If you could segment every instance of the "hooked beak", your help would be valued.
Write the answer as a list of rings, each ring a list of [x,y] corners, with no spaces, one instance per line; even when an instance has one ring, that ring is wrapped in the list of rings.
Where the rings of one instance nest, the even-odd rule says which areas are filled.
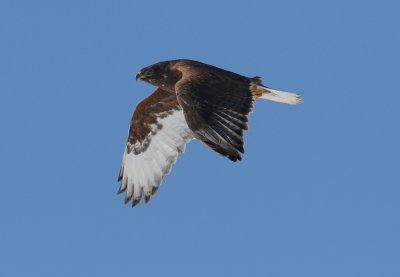
[[[138,79],[142,79],[143,75],[141,71],[139,71],[136,76],[135,78],[137,82]]]
[[[144,80],[148,78],[152,77],[152,74],[146,74],[141,71],[139,71],[135,77],[136,81],[139,79]]]

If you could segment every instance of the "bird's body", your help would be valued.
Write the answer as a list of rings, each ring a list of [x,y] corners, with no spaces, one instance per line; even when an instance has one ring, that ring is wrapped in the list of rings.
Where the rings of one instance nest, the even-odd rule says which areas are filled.
[[[143,194],[146,203],[157,190],[164,176],[168,174],[179,153],[184,151],[186,143],[193,139],[197,139],[210,148],[233,161],[240,160],[243,152],[243,130],[247,129],[248,115],[256,98],[261,98],[289,104],[298,104],[301,100],[298,94],[273,90],[262,85],[260,77],[250,78],[206,64],[190,60],[175,60],[162,62],[146,67],[139,71],[137,77],[158,87],[154,92],[139,103],[134,111],[130,127],[119,176],[121,183],[119,193],[126,191],[125,204],[133,198],[133,206],[140,202]]]

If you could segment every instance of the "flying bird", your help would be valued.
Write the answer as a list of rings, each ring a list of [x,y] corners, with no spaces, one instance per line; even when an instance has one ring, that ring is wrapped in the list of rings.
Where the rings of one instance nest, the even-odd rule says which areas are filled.
[[[247,129],[248,115],[252,109],[255,99],[259,98],[289,104],[298,104],[302,101],[299,94],[275,90],[263,85],[260,77],[246,77],[220,68],[196,61],[181,59],[161,62],[145,67],[138,72],[136,78],[154,85],[158,88],[138,104],[133,114],[125,147],[118,179],[121,183],[118,193],[125,193],[125,204],[132,200],[132,207],[136,206],[141,200],[143,195],[146,203],[150,200],[150,197],[156,193],[165,175],[169,173],[179,154],[185,151],[185,146],[191,139],[198,139],[206,146],[233,161],[241,160],[241,156],[244,152],[243,141],[243,131]]]

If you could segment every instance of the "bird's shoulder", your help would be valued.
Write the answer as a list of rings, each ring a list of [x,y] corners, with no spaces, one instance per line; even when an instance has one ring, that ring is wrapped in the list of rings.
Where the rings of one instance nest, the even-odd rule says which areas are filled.
[[[221,82],[240,83],[244,83],[248,84],[251,80],[247,77],[234,72],[230,71],[208,64],[192,60],[179,60],[173,65],[173,69],[178,71],[182,73],[181,83],[188,82],[209,83],[219,84]]]
[[[153,130],[157,126],[159,119],[165,117],[174,111],[181,110],[177,100],[176,94],[172,92],[158,88],[155,91],[138,103],[133,113],[129,130],[128,142],[133,145],[144,142],[148,136]]]

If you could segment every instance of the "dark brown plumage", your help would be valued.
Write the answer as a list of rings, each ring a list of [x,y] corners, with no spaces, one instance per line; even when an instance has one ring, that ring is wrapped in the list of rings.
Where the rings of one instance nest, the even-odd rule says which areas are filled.
[[[129,131],[128,140],[129,144],[134,144],[138,142],[146,144],[147,147],[150,142],[150,138],[148,135],[152,132],[151,125],[157,124],[160,114],[164,114],[165,117],[170,113],[174,111],[179,109],[179,105],[177,101],[176,94],[172,92],[158,88],[154,92],[139,103],[134,112],[132,118]],[[145,151],[144,147],[141,151]]]
[[[178,103],[182,107],[186,121],[194,136],[215,151],[225,156],[234,161],[242,159],[240,154],[244,152],[243,143],[243,129],[247,129],[247,115],[251,110],[253,105],[254,97],[250,89],[252,79],[219,68],[194,61],[186,60],[179,60],[159,63],[143,69],[144,75],[141,79],[150,83],[156,85],[176,94]],[[149,72],[152,73],[151,78],[146,76]]]
[[[146,203],[157,190],[164,176],[169,172],[179,153],[184,151],[186,143],[194,138],[199,140],[210,148],[233,161],[241,160],[241,156],[244,152],[243,131],[247,129],[248,115],[252,109],[254,100],[260,98],[291,104],[296,104],[300,102],[300,97],[296,94],[274,90],[264,86],[259,77],[250,78],[206,64],[190,60],[176,60],[157,63],[140,70],[136,77],[158,87],[153,93],[138,104],[132,118],[122,164],[118,180],[122,182],[118,193],[126,191],[125,203],[134,198],[133,205],[138,204],[144,193]]]

